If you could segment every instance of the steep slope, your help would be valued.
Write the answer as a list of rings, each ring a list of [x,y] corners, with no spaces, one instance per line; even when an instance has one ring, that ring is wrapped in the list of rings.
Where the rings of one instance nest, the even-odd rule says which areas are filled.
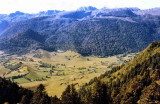
[[[5,21],[0,21],[0,33],[6,29],[8,27],[9,23],[8,22],[4,20]]]
[[[63,26],[67,25],[75,21],[74,19],[56,19],[53,17],[48,16],[44,17],[39,17],[31,19],[24,21],[13,23],[8,26],[5,30],[4,29],[0,36],[0,41],[1,39],[0,45],[0,49],[4,50],[4,51],[12,53],[10,54],[21,53],[25,53],[31,51],[33,49],[42,48],[47,50],[50,51],[50,49],[47,45],[46,47],[44,42],[47,38],[53,35],[54,35],[55,31],[59,28]],[[38,40],[38,44],[35,46],[35,42],[32,42],[29,44],[33,43],[33,45],[28,45],[28,47],[25,46],[25,51],[24,48],[18,48],[19,46],[15,45],[14,46],[15,42],[21,41],[21,45],[22,44],[26,42],[26,40],[29,41],[30,39],[28,40],[25,37],[27,29],[28,30],[32,30],[38,33],[35,34],[40,34],[36,37],[40,39]],[[23,38],[21,38],[21,35],[17,35],[18,34],[23,34]],[[42,36],[44,38],[39,38],[40,37],[38,36]],[[16,35],[16,39],[15,41],[14,38]],[[38,47],[36,48],[32,48],[34,47]],[[53,47],[52,50],[54,50]],[[40,42],[42,42],[43,40],[43,43]],[[27,34],[29,34],[28,32]],[[20,36],[20,40],[19,38]],[[20,45],[20,43],[18,44]],[[18,49],[16,49],[17,47]]]
[[[160,63],[159,65],[160,57],[160,42],[153,42],[149,47],[140,53],[136,58],[132,60],[128,63],[127,64],[120,67],[115,68],[111,71],[107,72],[99,77],[98,79],[94,79],[90,81],[91,82],[82,87],[81,91],[80,89],[80,94],[84,100],[84,102],[87,102],[89,100],[86,100],[88,95],[87,94],[94,93],[92,92],[94,91],[93,87],[97,80],[104,82],[107,87],[107,91],[108,95],[107,98],[111,99],[109,100],[105,103],[112,104],[137,104],[135,103],[142,104],[148,104],[150,103],[155,104],[159,104],[160,102],[160,98],[159,100],[160,94],[160,83],[159,85],[160,79]],[[89,86],[93,90],[89,91],[88,91],[87,90]],[[82,95],[85,92],[83,91],[87,91],[87,93],[86,93],[86,96]]]
[[[44,36],[39,35],[38,33],[33,31],[34,30],[27,30],[23,32],[12,36],[13,37],[6,38],[8,39],[4,38],[0,43],[0,49],[5,50],[6,50],[6,52],[17,54],[15,53],[26,53],[30,51],[31,50],[40,49],[38,48],[43,48],[44,46],[43,41],[44,43]]]
[[[147,21],[135,21],[131,19],[119,18],[94,18],[94,19],[78,21],[71,24],[63,27],[57,30],[54,36],[52,36],[46,40],[47,43],[52,46],[58,50],[65,50],[63,51],[70,50],[76,51],[84,55],[88,55],[105,56],[124,53],[127,52],[136,52],[145,48],[150,43],[155,40],[156,40],[155,35],[155,31],[153,30],[154,26],[149,26]]]
[[[29,19],[25,21],[22,21],[10,24],[10,26],[1,33],[0,39],[1,38],[14,35],[15,34],[25,31],[28,29],[31,29],[35,31],[40,32],[44,35],[50,35],[54,34],[55,31],[59,28],[73,22],[74,21],[76,20],[70,19],[55,19],[54,17],[50,16],[41,16],[43,17],[32,18],[34,19]]]
[[[50,51],[64,50],[63,51],[71,50],[75,51],[85,56],[90,55],[101,56],[101,57],[113,55],[117,54],[133,52],[137,52],[142,50],[148,46],[151,42],[160,40],[160,20],[159,16],[145,15],[137,15],[132,12],[139,11],[139,10],[135,8],[106,9],[96,10],[91,7],[87,8],[81,8],[82,10],[67,12],[64,11],[51,16],[42,16],[18,22],[12,23],[1,29],[0,35],[0,39],[5,39],[6,40],[16,34],[22,33],[27,30],[30,29],[38,33],[43,36],[44,40],[43,45]],[[50,11],[53,13],[59,11]],[[24,15],[21,12],[20,15]],[[31,47],[27,49],[32,49]],[[22,51],[24,50],[19,50]]]

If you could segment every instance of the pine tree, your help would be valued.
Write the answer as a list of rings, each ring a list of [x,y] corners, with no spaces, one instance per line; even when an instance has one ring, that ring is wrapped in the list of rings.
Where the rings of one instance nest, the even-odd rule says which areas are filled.
[[[92,90],[91,87],[83,86],[82,87],[79,91],[78,93],[79,93],[81,100],[84,104],[91,104],[92,102],[92,96],[91,98],[92,94]]]
[[[50,103],[50,99],[47,94],[46,94],[44,85],[40,84],[37,88],[33,96],[31,104],[49,104]]]
[[[28,100],[28,96],[24,95],[23,95],[21,100],[20,103],[21,104],[28,104],[30,100],[29,98]]]
[[[97,80],[94,86],[93,85],[92,99],[92,103],[95,104],[108,104],[109,101],[107,97],[107,88],[105,84],[103,82],[102,84],[100,80]]]
[[[48,95],[46,94],[45,93],[42,97],[41,99],[40,97],[40,100],[38,104],[50,104],[50,99]]]
[[[62,104],[82,104],[79,96],[78,97],[78,93],[77,93],[75,88],[73,84],[72,85],[68,85],[66,89],[62,94]]]
[[[29,90],[25,89],[24,90],[21,86],[21,89],[18,91],[20,99],[21,99],[20,102],[22,104],[29,104],[30,103],[33,96],[33,92]]]
[[[55,95],[54,97],[51,97],[51,104],[61,104],[61,100]]]

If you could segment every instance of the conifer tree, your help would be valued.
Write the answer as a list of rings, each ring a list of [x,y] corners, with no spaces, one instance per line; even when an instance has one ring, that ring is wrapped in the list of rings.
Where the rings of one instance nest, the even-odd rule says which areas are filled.
[[[51,104],[61,104],[61,100],[55,95],[54,97],[51,97]]]
[[[94,86],[93,85],[92,99],[92,103],[95,104],[108,104],[109,100],[108,102],[107,93],[107,88],[105,84],[103,82],[102,84],[100,80],[97,80]]]
[[[37,88],[33,96],[31,104],[49,104],[50,103],[50,99],[47,94],[46,94],[44,85],[40,84]]]
[[[72,85],[68,85],[64,92],[62,94],[62,104],[82,104],[79,96],[78,97],[78,93],[77,93],[75,88],[73,84]]]

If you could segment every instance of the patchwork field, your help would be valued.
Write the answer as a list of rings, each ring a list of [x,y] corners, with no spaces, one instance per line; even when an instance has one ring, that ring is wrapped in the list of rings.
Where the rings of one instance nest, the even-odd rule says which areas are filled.
[[[47,93],[51,96],[55,95],[60,96],[68,84],[75,84],[75,85],[77,89],[91,79],[98,76],[103,73],[107,71],[112,69],[112,67],[125,63],[136,56],[138,54],[134,53],[128,54],[124,54],[108,57],[103,58],[92,56],[88,57],[84,57],[79,54],[72,51],[68,51],[64,52],[60,51],[56,52],[49,52],[42,50],[38,50],[28,54],[19,56],[15,55],[11,55],[5,54],[2,52],[0,52],[0,76],[8,78],[16,82],[21,86],[25,87],[26,88],[33,89],[38,85],[41,83],[45,85]]]

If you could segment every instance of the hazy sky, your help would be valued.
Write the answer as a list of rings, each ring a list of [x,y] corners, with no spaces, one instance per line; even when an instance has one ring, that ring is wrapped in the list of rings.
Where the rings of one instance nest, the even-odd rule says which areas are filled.
[[[74,10],[82,6],[94,6],[98,8],[106,7],[110,8],[127,7],[139,7],[141,9],[145,9],[149,8],[160,7],[160,0],[1,0],[0,3],[0,13],[8,13],[12,12],[19,11],[30,13],[35,13],[40,11],[51,10],[57,9],[60,10]]]

